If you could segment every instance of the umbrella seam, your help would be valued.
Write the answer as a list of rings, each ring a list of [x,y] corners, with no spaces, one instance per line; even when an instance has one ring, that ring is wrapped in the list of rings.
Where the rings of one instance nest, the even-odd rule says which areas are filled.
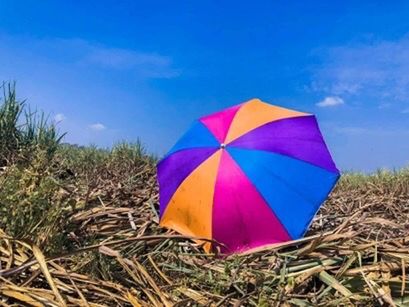
[[[274,150],[264,150],[260,149],[246,148],[235,146],[230,146],[228,147],[233,148],[241,150],[258,151],[275,154],[294,160],[295,160],[308,164],[312,166],[320,169],[327,172],[334,174],[339,174],[340,172],[337,168],[335,164],[336,163],[333,163],[336,171],[332,171],[326,168],[322,167],[318,165],[305,160],[294,157],[286,154],[280,153]]]
[[[191,174],[198,168],[215,154],[219,151],[217,149],[212,153],[205,159],[200,163],[184,178],[171,195],[165,206],[164,204],[165,209],[164,209],[159,221],[160,222],[164,216],[174,195],[182,184],[186,181]]]
[[[231,126],[238,112],[239,112],[243,105],[244,105],[248,102],[243,102],[245,103],[238,104],[227,108],[227,109],[231,109],[237,107],[239,107],[234,114],[228,126],[224,138],[223,136],[223,140],[219,141],[216,136],[210,129],[202,120],[208,116],[205,116],[198,119],[210,132],[216,139],[217,141],[221,143],[225,143],[225,141],[229,132]],[[214,114],[210,114],[209,116],[210,116]],[[223,112],[222,110],[221,112]],[[217,111],[216,113],[218,113]]]
[[[281,182],[292,191],[301,198],[306,201],[312,205],[313,205],[314,211],[314,213],[318,211],[314,208],[317,206],[314,201],[308,198],[303,194],[301,193],[294,187],[285,180],[283,179],[274,172],[269,172],[269,174],[273,177],[279,182]],[[278,217],[274,209],[270,206],[268,202],[266,201],[267,204],[277,217]],[[265,199],[263,195],[259,190],[255,184],[250,180],[260,194]],[[231,155],[238,165],[240,165],[234,157],[235,156]],[[318,204],[318,209],[322,203],[322,201]],[[246,174],[247,174],[244,170],[242,171]],[[294,239],[291,235],[289,236],[293,239]],[[282,221],[279,218],[280,222]]]
[[[314,117],[315,119],[315,115],[311,114],[305,113],[305,115],[290,116],[290,117],[281,118],[267,122],[256,127],[238,136],[227,143],[225,144],[228,145],[242,137],[253,131],[271,123],[285,120],[301,118],[306,117]],[[238,113],[237,111],[236,115]]]
[[[289,231],[282,222],[281,220],[265,198],[263,194],[261,193],[257,187],[253,182],[248,176],[247,174],[242,168],[236,159],[227,151],[226,152],[232,159],[247,178],[249,182],[254,188],[255,190],[263,200],[265,204],[270,210],[280,224],[283,228],[287,234],[290,239],[294,239],[293,238]]]
[[[178,228],[182,230],[184,228],[178,226],[172,222],[171,223],[172,225],[176,225],[176,227],[174,226],[168,227],[161,224],[165,216],[167,211],[171,205],[170,203],[174,195],[183,184],[189,177],[190,174],[191,174],[199,168],[203,163],[211,158],[221,150],[217,150],[213,153],[195,168],[179,185],[176,189],[175,191],[172,195],[169,201],[166,206],[166,207],[159,221],[160,226],[175,230],[175,228]],[[220,164],[221,158],[221,153],[220,156],[218,160],[218,163],[215,174],[215,181],[216,183],[218,172],[218,168]],[[212,239],[213,232],[212,225],[212,221],[210,221],[210,234],[208,239]],[[213,206],[214,199],[215,189],[213,189],[212,202],[212,206]],[[193,235],[193,236],[197,236],[194,233],[189,230]],[[211,214],[212,213],[213,209],[213,207],[211,207]],[[209,216],[212,218],[212,214]],[[182,232],[177,230],[177,231],[182,233]]]
[[[236,141],[255,130],[263,127],[272,123],[277,122],[288,120],[301,119],[301,118],[310,117],[314,119],[317,126],[317,129],[319,133],[318,137],[320,138],[320,141],[316,140],[311,140],[306,138],[286,137],[274,137],[280,139],[294,139],[302,141],[309,140],[315,143],[322,144],[328,153],[329,157],[332,157],[331,153],[328,147],[325,142],[320,129],[318,123],[314,114],[307,114],[298,116],[283,118],[266,123],[255,128],[245,133],[226,144],[226,146],[242,149],[252,149],[250,148],[245,148],[237,146],[231,144]],[[331,172],[333,172],[327,169],[307,161],[290,156],[288,155],[282,154],[280,155],[304,162]],[[332,163],[336,171],[332,173],[340,173],[335,163],[331,158]],[[268,152],[272,152],[277,154],[281,154],[273,150],[274,151],[255,149],[251,150],[256,150]]]
[[[182,151],[184,151],[194,149],[216,149],[216,150],[220,147],[214,146],[199,146],[195,147],[192,147],[182,148],[170,153],[169,155],[165,155],[162,159],[161,158],[157,164],[157,166],[173,155]]]
[[[214,135],[208,128],[205,124],[198,119],[197,119],[193,121],[192,122],[185,133],[182,135],[170,149],[167,153],[161,160],[165,159],[166,158],[176,152],[183,150],[194,148],[208,147],[210,148],[214,147],[218,148],[215,146],[202,146],[188,147],[177,149],[179,150],[172,151],[172,149],[176,147],[176,146],[192,129],[196,124],[199,124],[205,128],[211,137],[215,140],[217,144],[221,144],[220,143]]]
[[[294,191],[304,199],[311,203],[313,203],[313,201],[312,201],[304,195],[302,194],[298,191],[290,184],[285,180],[283,179],[278,175],[274,172],[271,172],[272,175],[286,184],[290,189]],[[337,175],[339,173],[334,173],[320,167],[314,165],[310,163],[302,161],[303,160],[296,159],[277,153],[265,151],[262,152],[267,152],[273,154],[279,155],[293,160],[300,161],[301,163],[305,163],[318,168],[328,173],[335,174]],[[253,151],[253,150],[245,149],[238,149],[241,150],[246,150]],[[255,151],[263,151],[261,150],[254,150]]]

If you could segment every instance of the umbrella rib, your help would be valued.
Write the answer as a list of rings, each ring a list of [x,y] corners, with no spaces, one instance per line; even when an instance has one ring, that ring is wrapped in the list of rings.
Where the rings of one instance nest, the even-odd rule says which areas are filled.
[[[269,205],[269,203],[261,192],[254,183],[250,180],[250,184],[251,184],[263,200],[268,209],[271,210],[272,213],[275,217],[278,222],[285,231],[287,234],[289,238],[293,239],[289,231],[278,216],[274,209]],[[237,161],[236,163],[238,164]],[[243,169],[242,171],[244,172]]]
[[[322,167],[309,161],[307,161],[303,159],[292,156],[289,154],[287,154],[281,153],[275,150],[271,150],[257,149],[248,148],[236,146],[229,146],[231,147],[242,150],[261,151],[263,152],[275,154],[294,160],[296,160],[305,163],[309,165],[320,169],[327,172],[334,174],[338,174],[340,172],[335,172]]]
[[[211,153],[198,164],[183,177],[182,181],[178,184],[170,195],[168,201],[167,199],[166,203],[161,200],[160,199],[161,205],[161,209],[163,205],[163,210],[160,215],[161,220],[167,208],[170,204],[170,200],[171,200],[173,196],[179,188],[195,170],[199,167],[209,159],[217,152],[217,148],[213,147],[206,147],[206,149],[212,149]],[[166,163],[168,157],[169,158],[174,154],[171,154],[171,155],[166,158],[165,158],[158,163],[157,169],[159,170],[162,163]],[[188,150],[190,149],[186,149],[186,151]],[[160,182],[159,180],[159,184],[160,186]],[[185,150],[180,150],[183,151]],[[181,151],[176,151],[179,152]]]
[[[315,203],[314,201],[307,198],[285,180],[283,179],[274,172],[269,171],[271,172],[268,173],[273,177],[279,182],[281,182],[289,189],[294,193],[304,200],[306,201],[315,207]],[[251,183],[260,195],[264,200],[267,205],[273,213],[278,219],[283,227],[291,238],[293,239],[289,231],[281,221],[279,217],[275,211],[269,204],[269,203],[265,198],[262,193],[255,184],[251,181]],[[235,160],[233,155],[229,154],[234,160],[239,166],[240,164]],[[240,167],[245,174],[246,172]]]
[[[272,123],[278,123],[282,121],[293,120],[299,119],[307,117],[315,117],[314,115],[305,113],[307,114],[303,115],[300,115],[282,118],[277,119],[264,123],[263,123],[258,126],[254,127],[251,129],[229,141],[227,144],[230,144],[234,142],[248,134],[254,131]]]
[[[284,180],[279,176],[277,176],[274,172],[270,172],[271,175],[279,181],[281,182],[301,198],[303,199],[312,205],[314,210],[314,215],[316,214],[319,208],[319,206],[317,206],[315,202],[306,197],[291,185],[285,180]],[[280,218],[279,220],[281,224],[287,232],[290,238],[294,239],[290,233],[288,230],[281,221]],[[268,205],[268,206],[274,214],[278,217],[276,212],[275,211],[272,207]],[[304,232],[308,231],[308,227]],[[320,204],[322,201],[323,200],[320,200]],[[258,192],[262,195],[260,191]],[[267,202],[266,202],[267,204],[269,203]],[[257,187],[256,188],[258,191]]]
[[[301,193],[294,187],[281,177],[274,172],[270,171],[268,172],[276,179],[280,182],[282,182],[291,190],[301,197],[301,198],[314,205],[315,201],[311,200]],[[275,154],[280,155],[290,159],[301,161],[302,163],[306,163],[313,166],[318,168],[321,169],[321,168],[317,166],[307,162],[301,160],[295,159],[286,155],[284,155],[277,153],[272,153]],[[250,150],[252,151],[258,151],[260,150]],[[265,151],[263,152],[267,152],[271,153],[273,152]],[[245,149],[244,150],[248,150],[250,151],[249,149]],[[243,149],[241,149],[239,150],[243,150]]]
[[[257,149],[257,143],[263,144],[264,138],[271,139],[269,138],[276,139],[280,141],[297,141],[307,145],[309,144],[314,145],[321,145],[320,151],[321,150],[326,153],[328,157],[332,156],[325,142],[317,123],[315,115],[310,114],[309,115],[305,115],[283,118],[276,120],[274,120],[259,126],[234,139],[227,144],[228,146],[240,149],[257,150],[274,153],[307,163],[313,166],[335,173],[339,173],[331,158],[332,164],[330,168],[326,168],[307,160],[300,158],[294,156],[294,153],[286,153],[280,152],[278,148],[266,149]],[[256,140],[246,139],[246,136],[250,135],[257,130],[261,130],[261,131],[270,125],[276,125],[284,124],[281,129],[286,126],[290,122],[295,122],[303,120],[313,121],[316,127],[316,133],[304,136],[295,136],[269,133],[269,136],[263,136],[260,140],[260,135]],[[240,139],[242,139],[243,144],[240,144]],[[250,148],[253,143],[255,148]],[[247,144],[248,147],[243,147]]]
[[[158,163],[159,164],[166,160],[168,158],[175,154],[180,152],[189,150],[194,149],[216,149],[216,150],[220,147],[214,146],[197,146],[193,147],[188,147],[179,149],[170,153],[169,155],[165,155]]]

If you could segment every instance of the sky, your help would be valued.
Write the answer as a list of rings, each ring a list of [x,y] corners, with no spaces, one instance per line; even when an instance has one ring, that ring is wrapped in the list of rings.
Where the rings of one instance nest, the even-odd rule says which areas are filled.
[[[161,156],[173,145],[194,119],[253,98],[317,115],[321,130],[339,169],[368,172],[381,168],[393,169],[409,165],[409,17],[409,1],[142,1],[103,1],[0,0],[0,81],[17,81],[17,94],[33,107],[48,112],[61,131],[69,132],[64,141],[83,145],[90,144],[106,147],[123,140],[135,141],[139,138],[149,151]]]

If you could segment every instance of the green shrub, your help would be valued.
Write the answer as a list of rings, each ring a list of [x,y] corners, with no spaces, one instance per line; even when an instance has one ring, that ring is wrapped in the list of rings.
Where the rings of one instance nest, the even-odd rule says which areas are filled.
[[[61,240],[65,240],[64,233],[68,230],[66,215],[69,211],[69,200],[54,177],[49,162],[46,151],[37,150],[33,153],[30,164],[26,166],[19,164],[10,165],[4,172],[0,174],[0,229],[4,230],[11,236],[17,238],[23,238],[32,241],[41,246],[47,246],[46,250],[53,250],[56,246],[60,246]]]
[[[19,128],[19,119],[21,115],[23,110],[24,102],[20,102],[16,100],[15,91],[14,85],[8,84],[3,84],[3,102],[0,106],[0,166],[4,166],[5,164],[10,163],[13,157],[18,150],[21,140],[21,132]]]
[[[1,87],[3,90],[3,98],[0,102],[0,166],[4,166],[18,161],[23,162],[30,161],[33,151],[39,150],[46,153],[48,159],[51,159],[57,150],[58,146],[65,134],[60,134],[54,124],[50,122],[43,112],[33,112],[29,109],[27,109],[25,101],[21,101],[17,99],[15,85],[14,83],[4,83]]]

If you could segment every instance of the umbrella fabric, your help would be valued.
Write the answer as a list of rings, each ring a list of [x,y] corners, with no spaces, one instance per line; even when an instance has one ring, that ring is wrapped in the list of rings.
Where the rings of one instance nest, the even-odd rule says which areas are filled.
[[[257,99],[253,99],[247,102],[201,118],[193,123],[190,128],[158,164],[158,179],[160,191],[160,225],[174,230],[185,235],[220,242],[222,252],[227,253],[240,252],[257,247],[297,239],[303,236],[317,211],[339,178],[339,173],[325,144],[314,115],[283,108],[265,103]],[[204,243],[205,250],[211,251],[212,243]]]

